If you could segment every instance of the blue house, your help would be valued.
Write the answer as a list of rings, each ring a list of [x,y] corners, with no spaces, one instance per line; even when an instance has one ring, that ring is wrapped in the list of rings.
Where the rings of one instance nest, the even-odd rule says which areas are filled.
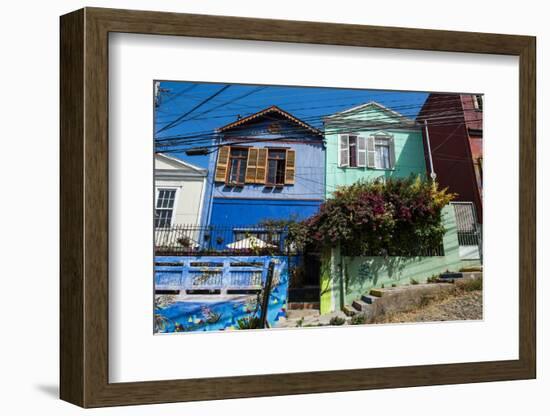
[[[265,220],[304,219],[316,213],[324,199],[325,191],[325,146],[322,132],[274,105],[247,117],[239,119],[217,130],[216,151],[212,153],[209,161],[206,198],[204,205],[206,225],[235,227],[255,225]]]

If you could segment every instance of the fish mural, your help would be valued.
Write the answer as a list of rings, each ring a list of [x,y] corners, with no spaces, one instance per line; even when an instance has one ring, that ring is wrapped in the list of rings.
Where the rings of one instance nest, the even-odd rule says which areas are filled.
[[[201,296],[196,297],[188,295],[181,297],[174,295],[155,295],[155,333],[177,333],[186,332],[255,329],[260,328],[260,322],[262,299],[262,292],[255,294],[243,294],[231,296],[221,295],[212,295],[208,297],[208,301],[201,300]],[[277,257],[267,308],[267,328],[275,328],[281,318],[286,318],[286,314],[288,290],[288,262],[286,257]],[[262,280],[262,286],[266,283]]]

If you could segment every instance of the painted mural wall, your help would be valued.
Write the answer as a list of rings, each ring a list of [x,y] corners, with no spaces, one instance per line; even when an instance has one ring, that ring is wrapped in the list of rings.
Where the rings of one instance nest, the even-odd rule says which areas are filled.
[[[269,262],[274,262],[273,279],[268,301],[267,322],[269,327],[276,327],[280,319],[286,317],[289,277],[288,256],[175,256],[171,257],[157,256],[155,260],[155,290],[179,290],[181,295],[157,297],[155,304],[155,319],[158,324],[154,331],[161,333],[250,329],[242,327],[251,319],[261,317],[261,297],[256,293],[227,295],[226,290],[262,289],[265,285]],[[212,295],[188,294],[201,289],[220,290],[221,293]],[[205,266],[220,264],[219,268]]]

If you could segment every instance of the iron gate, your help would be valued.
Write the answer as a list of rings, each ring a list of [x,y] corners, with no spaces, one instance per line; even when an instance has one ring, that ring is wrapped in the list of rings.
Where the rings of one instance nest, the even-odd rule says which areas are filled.
[[[481,226],[477,221],[475,206],[472,202],[453,202],[452,205],[453,205],[456,222],[459,247],[459,254],[461,259],[466,260],[482,260],[482,239]]]

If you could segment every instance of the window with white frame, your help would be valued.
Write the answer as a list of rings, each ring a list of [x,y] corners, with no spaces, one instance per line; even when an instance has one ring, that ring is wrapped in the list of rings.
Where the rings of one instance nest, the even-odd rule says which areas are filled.
[[[339,135],[339,167],[366,167],[367,163],[366,152],[367,146],[365,137],[351,134]]]
[[[391,162],[391,152],[390,139],[384,138],[375,137],[375,167],[378,169],[392,169]]]
[[[171,227],[172,223],[172,220],[176,194],[176,189],[170,189],[162,188],[157,190],[157,197],[155,207],[154,224],[155,228]]]
[[[361,167],[367,167],[373,169],[394,169],[394,144],[392,135],[384,134],[379,134],[371,135],[366,137],[352,134],[341,134],[339,138],[338,166],[354,168]]]

